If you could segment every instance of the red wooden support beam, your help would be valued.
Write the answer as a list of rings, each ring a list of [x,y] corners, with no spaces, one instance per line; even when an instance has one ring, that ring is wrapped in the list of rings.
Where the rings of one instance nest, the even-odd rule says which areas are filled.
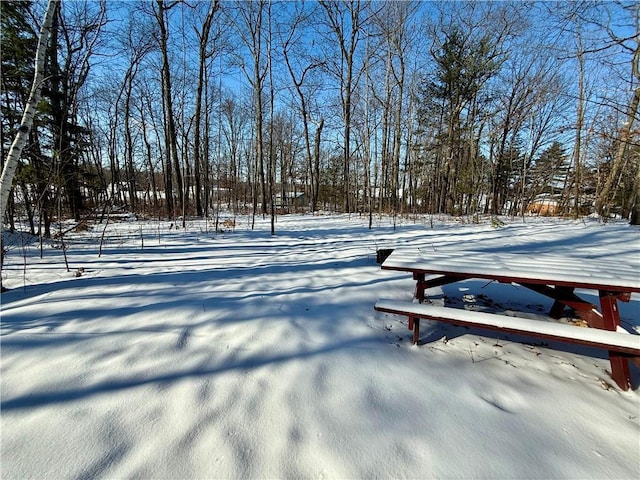
[[[420,321],[419,317],[414,319],[413,338],[413,345],[417,345],[419,341],[420,331]]]
[[[427,287],[425,280],[425,274],[418,272],[414,272],[413,277],[416,282],[416,286],[415,297],[419,303],[423,303],[425,299],[425,291]],[[416,317],[409,317],[409,329],[413,331],[413,344],[417,346],[419,338],[420,323],[420,319]]]
[[[522,283],[521,285],[532,290],[554,299],[554,303],[549,313],[552,318],[561,318],[564,310],[564,305],[574,309],[580,318],[586,321],[589,326],[593,328],[604,328],[602,314],[597,310],[596,306],[582,299],[573,293],[574,288],[560,286],[552,287],[545,285],[526,283]]]
[[[607,330],[615,331],[620,322],[619,312],[617,304],[618,292],[603,291],[601,290],[599,294],[603,320],[603,328]],[[631,376],[627,357],[617,352],[609,351],[609,356],[611,367],[611,375],[613,379],[623,390],[627,390],[631,385]]]
[[[415,298],[418,299],[419,304],[424,302],[425,296],[425,291],[426,287],[425,280],[425,274],[418,272],[414,272],[413,277],[416,282]]]
[[[557,319],[562,318],[566,305],[562,302],[557,299],[555,299],[553,304],[549,312],[549,314],[552,318]],[[574,288],[570,287],[555,287],[554,291],[560,295],[561,292],[562,296],[568,296],[573,295]]]

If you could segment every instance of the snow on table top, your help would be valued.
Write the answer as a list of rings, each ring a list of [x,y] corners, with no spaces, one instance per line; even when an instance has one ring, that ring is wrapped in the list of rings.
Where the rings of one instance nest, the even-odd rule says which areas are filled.
[[[640,266],[601,258],[580,258],[536,253],[491,253],[475,251],[454,250],[432,251],[416,248],[396,248],[382,265],[383,269],[445,274],[461,274],[470,275],[480,278],[498,278],[554,284],[566,284],[581,288],[609,287],[626,291],[640,292]]]

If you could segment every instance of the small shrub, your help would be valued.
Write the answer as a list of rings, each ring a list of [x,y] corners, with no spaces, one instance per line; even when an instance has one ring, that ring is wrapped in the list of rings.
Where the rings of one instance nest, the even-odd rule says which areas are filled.
[[[221,233],[230,232],[234,231],[236,224],[235,219],[231,218],[227,218],[222,221],[218,226],[217,232]]]
[[[491,221],[491,227],[495,229],[500,228],[505,226],[505,223],[496,216],[492,216]]]

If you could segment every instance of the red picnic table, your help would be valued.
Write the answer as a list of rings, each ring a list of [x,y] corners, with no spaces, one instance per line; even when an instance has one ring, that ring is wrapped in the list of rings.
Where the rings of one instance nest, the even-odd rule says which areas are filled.
[[[609,351],[612,378],[625,391],[631,384],[628,359],[640,360],[640,335],[636,332],[628,332],[621,328],[618,301],[629,302],[633,293],[640,292],[640,265],[625,264],[597,257],[581,258],[532,253],[500,253],[454,250],[432,251],[414,248],[401,248],[394,250],[382,264],[382,269],[409,272],[416,282],[415,297],[421,305],[426,300],[425,291],[430,288],[470,279],[483,279],[519,285],[554,299],[549,315],[553,318],[562,318],[565,307],[571,307],[591,328],[606,332],[579,332],[569,325],[563,325],[564,330],[550,329],[547,322],[445,308],[398,306],[398,302],[378,302],[376,310],[408,315],[414,343],[418,343],[420,317],[460,324],[470,324],[486,328],[527,334],[595,346],[606,347]],[[598,291],[600,308],[581,297],[578,289]],[[546,323],[546,328],[537,327]]]

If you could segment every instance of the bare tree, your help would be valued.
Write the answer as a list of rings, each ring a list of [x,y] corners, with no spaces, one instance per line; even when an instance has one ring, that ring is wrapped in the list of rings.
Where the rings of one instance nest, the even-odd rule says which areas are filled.
[[[229,160],[229,176],[230,204],[235,213],[239,206],[241,182],[240,176],[241,166],[241,154],[244,132],[249,120],[247,109],[243,109],[242,107],[234,97],[229,96],[222,99],[220,108],[221,122],[221,133],[225,143],[224,151]]]
[[[580,211],[580,193],[582,161],[582,149],[583,131],[585,119],[585,54],[580,21],[576,21],[576,56],[578,67],[578,85],[576,111],[575,133],[575,137],[573,153],[574,180],[574,217],[578,218]]]
[[[212,24],[216,13],[220,6],[219,0],[213,0],[210,4],[209,9],[200,30],[195,29],[198,37],[198,80],[196,96],[196,101],[194,121],[194,165],[195,187],[196,215],[203,216],[202,193],[202,151],[201,142],[202,120],[203,93],[207,71],[207,65],[208,59],[214,55],[215,50],[210,48],[209,44]]]
[[[81,144],[88,141],[88,131],[78,120],[78,112],[81,101],[81,91],[89,76],[91,68],[90,58],[95,54],[100,39],[102,27],[106,24],[106,4],[104,0],[93,4],[77,2],[62,5],[54,18],[49,51],[49,65],[48,96],[50,111],[50,127],[53,137],[53,170],[59,176],[58,191],[65,196],[70,213],[76,221],[80,221],[81,215],[85,209],[82,185]]]
[[[176,190],[178,194],[178,205],[179,211],[183,211],[184,205],[184,195],[183,182],[177,143],[177,134],[174,113],[170,61],[169,62],[167,17],[168,11],[178,4],[177,0],[167,4],[165,0],[156,0],[154,12],[159,28],[159,41],[162,58],[162,65],[161,72],[162,82],[163,104],[165,116],[165,153],[166,157],[165,178],[165,186],[166,206],[168,213],[172,218],[175,214],[173,199],[173,177],[175,173],[176,185]]]
[[[417,10],[418,3],[409,2],[388,2],[375,14],[374,21],[380,40],[380,44],[375,44],[370,48],[381,52],[380,65],[384,65],[384,91],[378,94],[373,90],[377,100],[382,104],[381,146],[382,196],[389,200],[389,205],[393,212],[398,212],[401,208],[399,201],[400,189],[400,163],[402,143],[402,131],[408,127],[405,116],[405,80],[407,72],[406,62],[414,37],[410,21]]]
[[[238,20],[233,22],[241,40],[249,52],[251,59],[250,65],[240,58],[240,65],[252,89],[252,99],[254,107],[254,115],[256,142],[257,173],[260,187],[261,209],[263,216],[268,212],[267,198],[268,194],[267,189],[265,167],[264,136],[264,98],[269,62],[269,52],[265,51],[268,46],[264,36],[267,32],[265,14],[269,3],[265,0],[260,0],[255,2],[237,2],[236,9],[238,16]]]
[[[145,57],[152,49],[152,44],[149,37],[149,31],[140,27],[140,23],[133,18],[130,18],[125,35],[123,39],[125,48],[128,55],[127,66],[124,77],[120,96],[124,95],[122,113],[125,143],[125,169],[127,174],[128,196],[131,210],[136,212],[137,189],[136,172],[134,164],[134,145],[131,121],[134,111],[133,98],[135,82],[142,63]]]
[[[364,34],[364,27],[369,19],[365,16],[368,12],[368,2],[352,0],[332,1],[320,0],[319,4],[324,10],[327,24],[332,36],[340,51],[340,57],[333,72],[340,82],[340,90],[344,138],[343,153],[343,208],[345,212],[351,212],[351,191],[350,186],[352,117],[353,111],[353,100],[355,89],[362,71],[357,69],[356,60],[356,54]]]
[[[275,111],[275,91],[273,71],[273,53],[272,42],[273,40],[272,5],[270,1],[267,8],[267,28],[268,32],[267,41],[267,56],[269,87],[269,114],[270,118],[269,125],[269,150],[268,169],[268,192],[270,219],[270,230],[271,235],[275,235],[275,225],[276,213],[274,200],[274,196],[276,169],[276,158],[274,132],[275,127],[274,123]]]
[[[626,51],[631,54],[631,82],[630,89],[631,93],[622,124],[619,130],[618,139],[618,145],[612,163],[610,172],[598,197],[596,207],[599,214],[606,217],[612,204],[615,191],[615,183],[621,171],[626,152],[631,151],[633,125],[637,121],[640,102],[640,8],[636,5],[626,7],[632,14],[635,31],[634,35],[625,38],[615,33],[609,25],[605,26],[613,45],[621,46]],[[639,224],[638,212],[640,211],[640,174],[636,174],[635,179],[635,197],[633,209],[636,213],[631,216],[631,223],[635,225]],[[640,171],[640,165],[636,158],[635,165],[636,172]]]
[[[313,94],[307,84],[309,77],[326,62],[314,58],[300,51],[300,47],[309,48],[308,43],[304,41],[304,29],[314,17],[314,11],[306,11],[297,3],[289,23],[283,31],[287,32],[286,38],[281,38],[283,56],[297,96],[299,113],[302,121],[305,152],[309,174],[311,211],[316,211],[318,202],[320,179],[320,144],[322,132],[324,125],[324,118],[314,121],[312,117],[310,98]],[[315,140],[312,147],[312,135],[310,127],[311,122],[316,125]],[[294,54],[294,48],[298,45],[298,51]]]

